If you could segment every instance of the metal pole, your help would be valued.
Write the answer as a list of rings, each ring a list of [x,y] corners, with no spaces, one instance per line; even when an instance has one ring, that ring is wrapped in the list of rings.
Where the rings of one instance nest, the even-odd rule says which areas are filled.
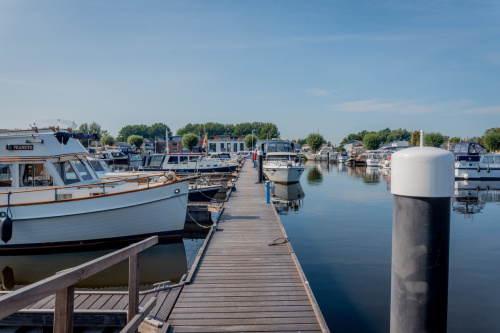
[[[446,150],[429,147],[416,147],[395,152],[391,158],[391,191],[394,195],[393,217],[392,252],[390,333],[423,332],[447,332],[447,311],[450,221],[450,198],[453,194],[454,182],[454,155]]]
[[[270,181],[266,181],[266,204],[270,204]]]
[[[258,158],[258,183],[262,183],[263,179],[263,152],[264,151],[260,150],[257,152]]]

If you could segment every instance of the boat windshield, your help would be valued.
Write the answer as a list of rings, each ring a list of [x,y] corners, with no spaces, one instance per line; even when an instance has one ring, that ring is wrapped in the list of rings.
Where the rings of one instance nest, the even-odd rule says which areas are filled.
[[[62,162],[54,163],[54,165],[65,185],[73,184],[78,182],[80,181],[75,171],[69,161],[64,161],[66,162]]]
[[[75,161],[75,165],[83,180],[86,181],[91,180],[93,179],[92,175],[85,164],[84,164],[80,161]]]
[[[95,171],[106,171],[100,161],[96,159],[90,159],[92,160],[88,160],[88,162]]]
[[[292,147],[291,143],[287,142],[268,142],[267,145],[267,152],[293,152],[294,150]]]

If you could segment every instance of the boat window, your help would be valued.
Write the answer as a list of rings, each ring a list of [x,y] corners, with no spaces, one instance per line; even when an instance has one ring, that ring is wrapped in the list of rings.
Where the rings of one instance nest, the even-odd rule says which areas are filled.
[[[182,163],[187,162],[188,160],[188,156],[179,156],[181,164]]]
[[[65,185],[76,183],[80,181],[77,175],[69,161],[67,161],[63,162],[55,163],[54,165]]]
[[[19,167],[20,182],[20,186],[53,186],[54,182],[52,177],[47,169],[45,164],[39,163],[34,163],[32,164],[20,164]]]
[[[80,175],[84,181],[92,180],[93,178],[86,165],[85,165],[80,161],[75,161],[74,163],[76,167],[76,168],[80,174]]]
[[[168,163],[177,164],[178,162],[178,156],[170,156],[168,162]]]
[[[460,153],[461,151],[461,147],[462,149],[463,144],[459,143],[456,143],[454,149],[454,153]]]
[[[482,162],[486,164],[493,164],[494,162],[494,156],[483,156],[483,160]]]
[[[460,151],[458,152],[468,154],[469,152],[469,144],[465,143],[464,143],[459,146],[460,147]]]
[[[487,153],[487,151],[482,145],[478,144],[472,144],[474,145],[470,145],[474,147],[474,152],[481,154],[483,154]]]
[[[190,160],[193,161],[197,161],[202,157],[200,156],[190,156]]]
[[[92,168],[96,171],[106,171],[99,160],[95,159],[90,159],[92,160],[88,160],[88,161]]]
[[[12,168],[13,168],[12,164],[0,164],[0,187],[8,187],[12,186]]]
[[[154,156],[150,156],[150,160],[149,166],[154,167],[161,167],[161,164],[163,159],[163,155],[152,155]]]
[[[495,162],[496,164],[500,164],[500,156],[495,156]]]

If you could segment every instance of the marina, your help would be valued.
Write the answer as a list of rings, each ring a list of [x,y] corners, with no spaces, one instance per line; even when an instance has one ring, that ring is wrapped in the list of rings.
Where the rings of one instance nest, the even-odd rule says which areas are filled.
[[[286,331],[301,327],[303,331],[325,331],[337,326],[341,331],[364,332],[384,332],[388,330],[390,283],[391,187],[390,170],[374,167],[349,167],[342,163],[334,163],[307,161],[302,181],[289,184],[276,183],[270,186],[272,205],[265,205],[265,184],[256,184],[258,171],[252,163],[245,163],[241,172],[226,174],[225,194],[214,202],[188,202],[183,244],[160,244],[152,248],[164,249],[151,256],[145,252],[141,276],[140,307],[155,297],[159,301],[143,322],[140,330],[175,332],[221,331],[271,330]],[[500,310],[500,305],[496,299],[499,290],[492,285],[484,305],[466,315],[460,311],[460,303],[481,292],[475,289],[467,293],[459,285],[473,279],[482,279],[485,285],[498,273],[492,270],[477,270],[482,276],[471,276],[472,270],[465,275],[456,267],[466,263],[453,255],[465,245],[456,246],[453,240],[462,237],[453,233],[453,225],[462,219],[478,221],[498,199],[496,181],[455,181],[455,190],[452,200],[452,224],[450,264],[449,327],[481,327],[483,332],[494,332],[495,321],[491,318],[478,324],[472,316]],[[127,322],[126,268],[121,267],[121,273],[106,274],[75,290],[75,311],[74,324],[80,331],[105,329],[119,331]],[[25,271],[32,259],[28,256],[1,256],[2,288],[9,291],[47,277],[35,265],[31,271]],[[48,296],[0,322],[1,327],[20,327],[28,323],[34,327],[53,324],[49,318],[54,306],[54,296]],[[67,268],[70,255],[47,254],[36,258],[42,262],[53,262],[53,273]],[[490,243],[492,247],[483,265],[494,266],[496,246]],[[375,290],[365,285],[368,279],[378,286]],[[158,262],[164,262],[162,273],[156,268]],[[207,179],[217,179],[216,175],[207,174]],[[466,325],[464,316],[474,323]],[[191,242],[197,245],[193,248],[185,246]],[[180,264],[166,264],[173,259]],[[377,223],[368,223],[376,216]],[[99,254],[90,252],[91,257]]]

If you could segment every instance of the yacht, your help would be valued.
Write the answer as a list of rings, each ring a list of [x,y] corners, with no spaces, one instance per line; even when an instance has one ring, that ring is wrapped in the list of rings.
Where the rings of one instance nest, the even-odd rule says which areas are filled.
[[[295,183],[299,181],[304,170],[304,166],[301,163],[295,152],[267,152],[263,164],[263,174],[271,181],[277,183]]]
[[[305,156],[307,160],[320,161],[329,161],[333,162],[338,160],[338,153],[334,151],[332,146],[325,146],[320,149],[318,153],[314,154],[309,154],[305,155]]]
[[[151,180],[149,175],[141,175],[133,179],[100,179],[86,159],[89,154],[77,139],[82,139],[83,134],[72,133],[70,129],[64,132],[54,128],[40,129],[35,128],[28,130],[0,131],[0,237],[2,241],[0,245],[0,253],[59,248],[74,248],[95,245],[101,245],[124,241],[134,241],[154,235],[163,236],[180,236],[184,226],[187,204],[189,180],[170,176],[158,177],[157,181]]]
[[[156,154],[144,156],[142,164],[139,168],[139,171],[173,171],[177,173],[201,173],[224,172],[233,172],[237,167],[239,163],[228,161],[224,161],[219,158],[205,158],[203,154],[199,153],[175,153],[173,154]]]
[[[500,179],[500,154],[488,153],[486,149],[480,144],[472,142],[461,142],[456,144],[454,149],[455,161],[455,179],[472,179],[476,180],[489,179]]]
[[[369,167],[379,167],[380,162],[382,161],[384,152],[380,150],[367,150],[369,151],[365,151],[366,155],[366,166]]]

